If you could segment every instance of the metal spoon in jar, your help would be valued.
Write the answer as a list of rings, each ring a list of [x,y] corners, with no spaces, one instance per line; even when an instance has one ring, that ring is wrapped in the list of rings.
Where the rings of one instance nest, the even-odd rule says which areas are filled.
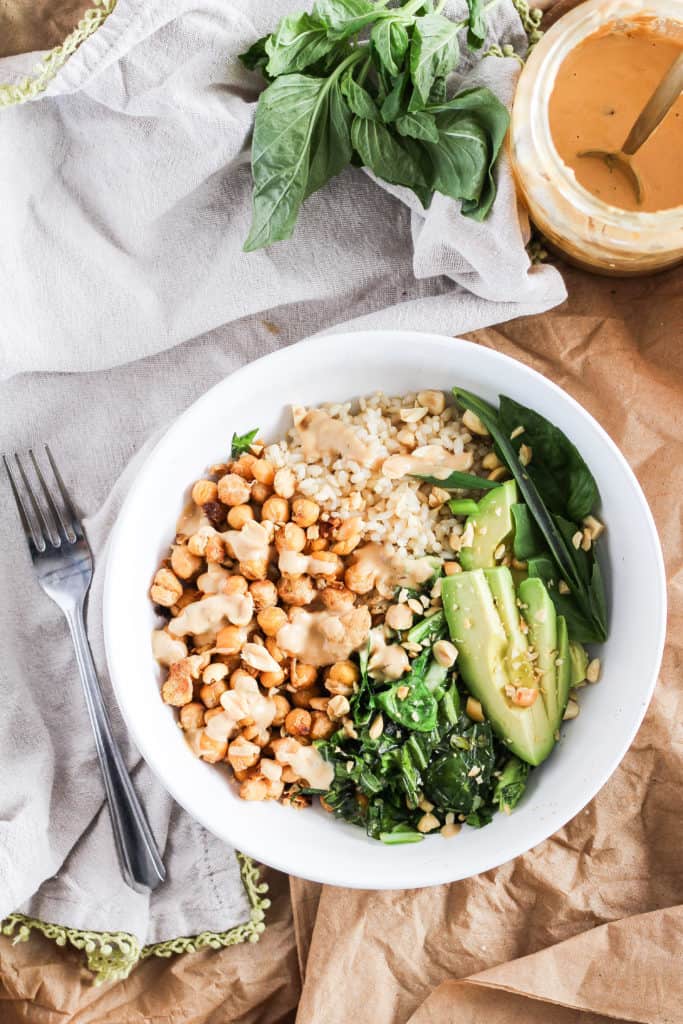
[[[586,150],[578,153],[578,157],[597,158],[603,160],[610,170],[620,170],[629,181],[634,189],[637,203],[641,204],[643,200],[643,187],[640,177],[629,160],[644,143],[660,123],[683,90],[683,53],[681,53],[671,65],[636,120],[620,150],[611,152],[597,149]]]

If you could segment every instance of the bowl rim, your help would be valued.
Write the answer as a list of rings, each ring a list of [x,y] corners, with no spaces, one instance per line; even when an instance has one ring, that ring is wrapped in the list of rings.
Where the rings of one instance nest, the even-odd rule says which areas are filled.
[[[323,356],[326,343],[343,344],[361,335],[389,341],[426,342],[449,347],[449,352],[480,350],[503,372],[494,379],[504,379],[504,368],[510,364],[521,367],[545,389],[556,395],[599,436],[628,479],[647,526],[655,558],[652,568],[659,608],[656,617],[659,627],[649,679],[643,688],[640,709],[607,766],[592,781],[575,801],[549,813],[540,826],[528,830],[529,838],[511,843],[503,858],[493,850],[476,871],[458,875],[457,858],[447,863],[453,866],[431,870],[428,880],[416,877],[412,863],[400,868],[395,864],[390,883],[378,869],[370,879],[349,877],[342,881],[332,872],[327,871],[324,858],[320,858],[320,869],[296,875],[323,884],[372,890],[418,888],[450,883],[488,871],[521,856],[565,826],[587,806],[618,768],[631,745],[648,709],[657,681],[664,650],[667,622],[667,591],[665,567],[661,544],[652,513],[638,480],[625,457],[606,431],[578,401],[551,380],[521,360],[468,340],[437,333],[408,330],[370,330],[362,329],[313,335],[248,362],[207,389],[169,424],[138,467],[117,516],[108,540],[103,587],[102,621],[106,661],[112,688],[128,734],[138,752],[169,794],[193,818],[228,845],[234,844],[242,853],[285,873],[293,874],[291,864],[280,857],[276,842],[266,860],[262,850],[252,847],[248,834],[236,840],[218,832],[210,818],[180,796],[174,780],[167,777],[146,740],[138,719],[128,713],[126,690],[115,669],[116,629],[113,615],[116,553],[130,517],[137,487],[150,467],[168,451],[188,420],[213,401],[213,393],[224,387],[229,379],[233,387],[265,365],[275,381],[278,364],[286,361],[294,349],[310,349]],[[358,828],[339,821],[340,828]]]

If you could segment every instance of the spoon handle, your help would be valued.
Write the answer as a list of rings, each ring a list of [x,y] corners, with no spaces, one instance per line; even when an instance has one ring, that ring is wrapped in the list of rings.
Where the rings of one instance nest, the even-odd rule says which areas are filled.
[[[627,138],[622,147],[622,152],[628,155],[633,155],[643,144],[663,119],[680,94],[683,89],[683,53],[681,53],[673,63],[635,122]]]

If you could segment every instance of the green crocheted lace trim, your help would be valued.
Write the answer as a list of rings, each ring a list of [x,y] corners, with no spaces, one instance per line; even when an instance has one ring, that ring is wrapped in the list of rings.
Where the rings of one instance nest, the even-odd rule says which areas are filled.
[[[13,944],[28,940],[33,930],[39,932],[60,946],[70,945],[84,953],[88,969],[94,974],[96,984],[125,978],[139,961],[152,956],[167,958],[175,954],[194,952],[204,948],[220,949],[245,942],[257,943],[265,927],[265,911],[272,905],[265,895],[268,890],[267,884],[260,881],[259,869],[250,858],[238,852],[242,880],[251,906],[250,920],[225,932],[203,932],[194,936],[176,938],[142,947],[133,935],[125,932],[100,932],[84,931],[37,920],[18,913],[13,913],[0,923],[0,933],[13,938]]]
[[[116,0],[93,0],[96,6],[86,11],[76,27],[65,39],[62,44],[55,47],[44,56],[34,70],[34,77],[27,77],[16,85],[0,84],[0,108],[22,103],[35,98],[43,92],[76,49],[102,25],[116,5]]]

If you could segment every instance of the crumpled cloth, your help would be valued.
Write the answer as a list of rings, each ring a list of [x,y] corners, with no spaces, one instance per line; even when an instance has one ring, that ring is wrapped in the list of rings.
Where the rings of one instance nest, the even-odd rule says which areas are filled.
[[[453,334],[547,309],[564,298],[564,285],[553,267],[530,267],[509,168],[503,158],[498,169],[499,195],[491,217],[481,225],[460,216],[456,204],[438,197],[427,215],[352,168],[307,201],[292,241],[249,255],[240,250],[250,222],[249,134],[260,83],[234,57],[300,2],[232,0],[120,0],[110,17],[64,66],[39,101],[0,111],[3,157],[0,163],[0,437],[7,452],[49,442],[85,523],[97,565],[87,620],[93,649],[118,736],[167,864],[169,881],[149,898],[131,892],[120,879],[90,731],[62,613],[39,590],[7,488],[0,506],[0,547],[6,584],[0,591],[0,777],[0,918],[13,910],[80,929],[131,931],[142,943],[229,927],[248,918],[248,906],[233,852],[200,828],[173,802],[130,745],[108,687],[100,628],[100,598],[109,529],[149,439],[204,390],[243,363],[309,334],[342,326],[417,328]],[[516,58],[487,57],[467,72],[463,85],[487,84],[508,102],[520,67]],[[521,54],[525,36],[511,0],[503,0],[490,16],[490,44],[511,44]],[[0,81],[17,81],[32,70],[39,54],[0,60]]]

